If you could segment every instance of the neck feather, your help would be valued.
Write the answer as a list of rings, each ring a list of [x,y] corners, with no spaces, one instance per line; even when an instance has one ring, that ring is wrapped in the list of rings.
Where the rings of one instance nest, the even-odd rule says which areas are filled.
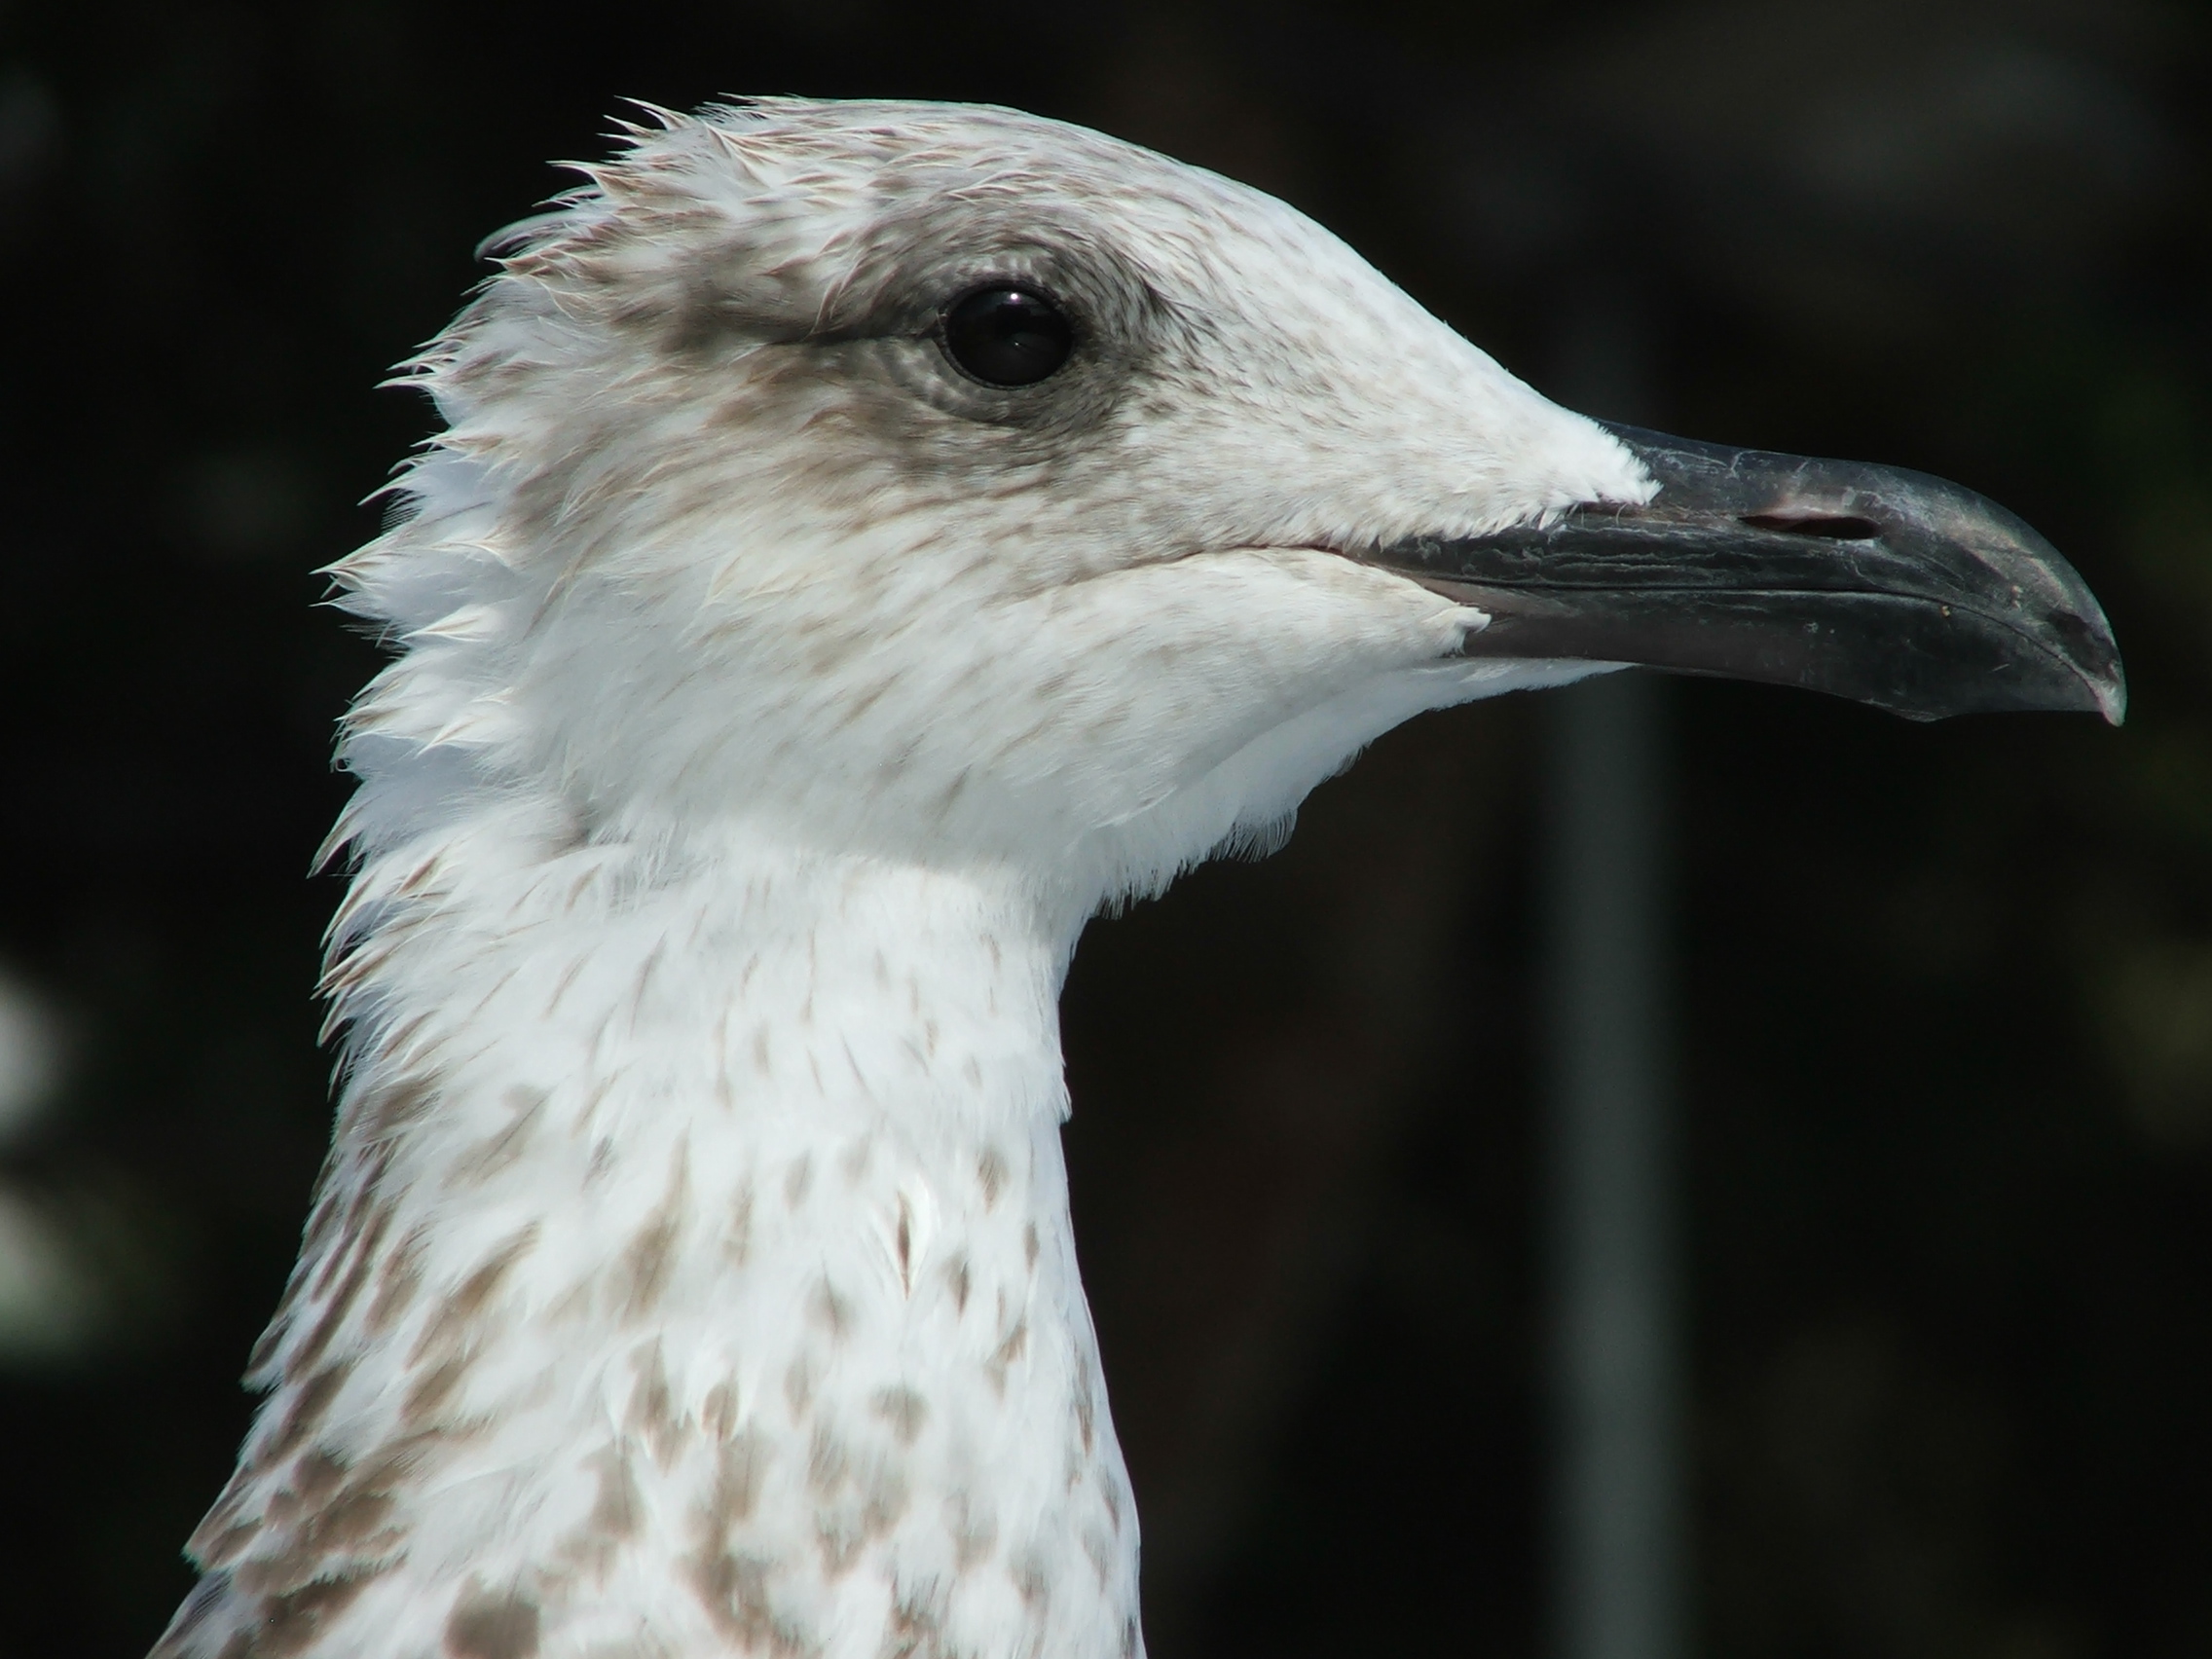
[[[1056,1129],[1064,1112],[1054,1004],[1073,931],[1012,878],[826,854],[732,830],[707,845],[598,846],[562,831],[559,814],[495,804],[370,857],[357,878],[333,980],[354,1051],[335,1142],[292,1285],[255,1364],[269,1396],[231,1487],[193,1543],[209,1575],[162,1651],[213,1654],[250,1631],[249,1652],[532,1655],[592,1652],[1127,1656],[1135,1652],[1135,1525],[1076,1271]]]

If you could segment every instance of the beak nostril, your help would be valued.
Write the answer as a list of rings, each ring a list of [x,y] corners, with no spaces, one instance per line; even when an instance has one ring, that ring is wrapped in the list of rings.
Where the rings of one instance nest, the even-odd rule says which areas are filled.
[[[1871,520],[1857,516],[1787,511],[1745,515],[1739,521],[1750,527],[1793,535],[1839,540],[1870,540],[1880,537],[1882,528]]]

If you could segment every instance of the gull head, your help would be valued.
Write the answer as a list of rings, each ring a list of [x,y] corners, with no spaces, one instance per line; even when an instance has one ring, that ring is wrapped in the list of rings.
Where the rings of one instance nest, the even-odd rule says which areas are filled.
[[[1970,493],[1918,475],[1693,445],[1607,426],[1551,404],[1419,307],[1326,230],[1264,194],[1099,134],[997,108],[771,100],[646,121],[551,209],[493,240],[498,273],[415,365],[447,428],[401,479],[395,528],[337,569],[350,604],[407,645],[353,715],[347,755],[375,793],[391,754],[557,789],[583,828],[683,839],[738,823],[853,853],[1004,864],[1088,906],[1154,886],[1220,844],[1268,839],[1310,788],[1377,735],[1420,710],[1631,663],[1811,685],[1919,716],[2005,706],[2120,709],[2119,664],[2095,601],[2035,533]],[[410,811],[438,810],[415,766]]]
[[[272,1394],[194,1551],[206,1575],[157,1652],[168,1659],[223,1654],[939,1653],[1141,1659],[1135,1521],[1081,1288],[1057,1131],[1068,1101],[1054,1017],[1059,977],[1086,915],[1235,841],[1261,842],[1357,747],[1422,709],[1632,664],[1826,690],[1907,715],[2122,705],[2111,632],[2081,580],[2032,530],[1968,491],[1912,473],[1691,443],[1584,420],[1528,389],[1311,223],[1260,194],[1097,135],[994,109],[772,101],[650,120],[549,211],[496,240],[497,272],[412,369],[445,424],[399,479],[390,528],[335,570],[347,603],[398,649],[348,717],[342,756],[360,782],[335,835],[359,863],[332,932],[326,989],[347,1043],[336,1134],[295,1273],[251,1373]]]

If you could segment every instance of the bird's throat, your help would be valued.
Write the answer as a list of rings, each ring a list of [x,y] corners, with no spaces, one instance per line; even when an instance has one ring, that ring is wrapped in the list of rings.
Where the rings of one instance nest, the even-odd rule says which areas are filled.
[[[166,1650],[220,1652],[229,1632],[286,1630],[298,1653],[579,1652],[630,1641],[657,1654],[1133,1653],[1136,1530],[1075,1266],[1057,1136],[1063,1109],[1054,1002],[1066,949],[1014,884],[742,841],[684,857],[548,843],[525,834],[411,848],[362,870],[368,926],[338,972],[358,1052],[300,1268],[257,1364],[272,1392],[230,1490],[194,1543],[211,1576]]]

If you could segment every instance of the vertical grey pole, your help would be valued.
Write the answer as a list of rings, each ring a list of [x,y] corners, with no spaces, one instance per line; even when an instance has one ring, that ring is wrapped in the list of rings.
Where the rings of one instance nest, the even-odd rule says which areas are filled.
[[[1683,1547],[1677,1283],[1666,981],[1664,682],[1633,671],[1603,677],[1553,695],[1551,737],[1549,949],[1555,1469],[1555,1604],[1560,1659],[1680,1659]]]
[[[1609,674],[1550,695],[1546,904],[1549,1193],[1555,1473],[1552,1488],[1554,1622],[1558,1659],[1680,1659],[1684,1649],[1684,1521],[1677,1280],[1670,1075],[1666,682],[1642,672]],[[1650,401],[1641,320],[1632,293],[1586,291],[1568,316],[1560,391],[1572,403],[1617,417],[1638,418]]]

